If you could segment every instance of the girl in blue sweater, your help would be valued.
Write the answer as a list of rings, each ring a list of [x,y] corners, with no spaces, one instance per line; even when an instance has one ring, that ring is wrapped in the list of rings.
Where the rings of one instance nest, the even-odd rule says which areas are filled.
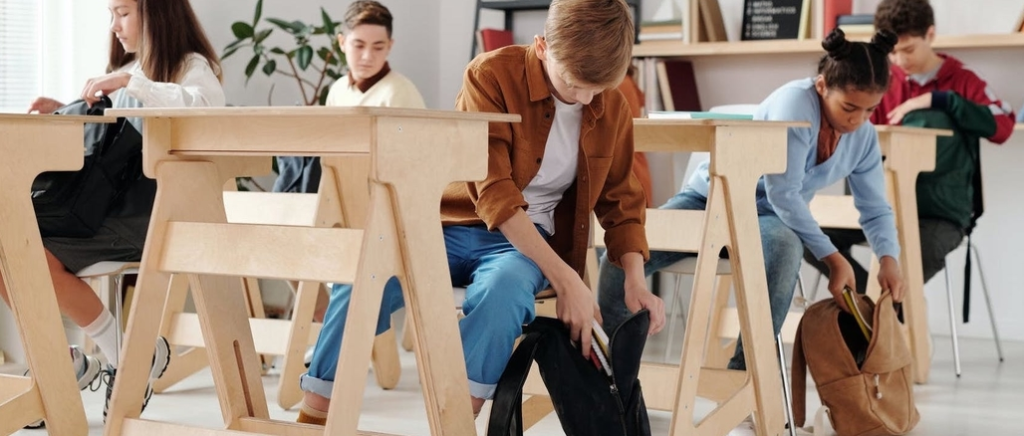
[[[902,301],[903,283],[897,261],[899,250],[893,212],[887,201],[880,148],[875,128],[868,121],[873,110],[880,102],[889,85],[889,65],[887,56],[898,39],[890,33],[877,33],[870,43],[848,41],[841,30],[835,30],[821,43],[827,53],[820,61],[817,76],[794,81],[780,87],[761,103],[754,117],[758,120],[807,122],[811,127],[789,128],[786,173],[763,176],[758,183],[756,197],[774,331],[779,332],[790,306],[805,246],[830,268],[829,292],[845,310],[842,293],[845,286],[857,290],[852,267],[822,231],[810,212],[808,204],[817,191],[845,178],[849,181],[862,226],[881,266],[878,278],[883,290],[891,291],[895,301]],[[602,258],[599,282],[599,300],[606,329],[610,330],[638,308],[639,297],[625,290],[647,288],[625,285],[623,271]],[[704,162],[684,189],[660,208],[665,209],[705,210],[709,184],[708,163]],[[693,254],[670,252],[653,252],[644,269],[648,275]],[[729,369],[746,369],[740,342],[729,364]]]

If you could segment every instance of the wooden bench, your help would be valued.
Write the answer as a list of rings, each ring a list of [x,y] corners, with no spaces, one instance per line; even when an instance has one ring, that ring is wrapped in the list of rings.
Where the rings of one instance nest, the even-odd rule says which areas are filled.
[[[456,324],[448,304],[451,285],[445,261],[439,209],[442,190],[453,181],[480,180],[486,175],[488,122],[519,122],[516,115],[377,108],[287,108],[143,109],[109,111],[111,115],[145,117],[145,173],[158,180],[158,192],[106,428],[106,435],[231,435],[255,433],[284,435],[355,434],[364,392],[351,386],[364,386],[384,284],[391,275],[401,278],[409,316],[417,332],[417,355],[431,435],[461,435],[474,433],[467,378]],[[326,427],[270,420],[245,303],[238,281],[228,276],[355,284]],[[152,351],[171,274],[188,274],[227,430],[211,430],[138,419]],[[228,224],[223,201],[223,182],[240,174],[247,162],[278,154],[322,156],[324,185],[337,192],[319,196],[316,227]]]
[[[108,123],[116,121],[108,117],[47,115],[20,115],[0,114],[0,150],[6,162],[0,174],[0,266],[25,354],[30,376],[0,376],[0,434],[10,434],[39,419],[45,419],[49,432],[62,435],[87,435],[88,427],[81,398],[68,356],[68,346],[30,195],[32,181],[41,173],[47,171],[77,171],[83,166],[83,124],[88,123]]]

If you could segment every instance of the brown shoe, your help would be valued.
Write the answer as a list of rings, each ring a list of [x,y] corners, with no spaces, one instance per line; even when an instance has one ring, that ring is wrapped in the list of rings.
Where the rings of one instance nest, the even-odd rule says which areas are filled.
[[[304,411],[300,410],[296,422],[300,423],[317,425],[320,426],[326,426],[326,418],[315,417],[308,414]]]

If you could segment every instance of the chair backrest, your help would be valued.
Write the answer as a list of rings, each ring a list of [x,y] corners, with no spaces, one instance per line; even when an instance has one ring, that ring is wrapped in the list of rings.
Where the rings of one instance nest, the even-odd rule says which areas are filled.
[[[483,28],[477,31],[478,46],[482,52],[486,52],[490,51],[514,44],[514,40],[512,31],[500,29]]]

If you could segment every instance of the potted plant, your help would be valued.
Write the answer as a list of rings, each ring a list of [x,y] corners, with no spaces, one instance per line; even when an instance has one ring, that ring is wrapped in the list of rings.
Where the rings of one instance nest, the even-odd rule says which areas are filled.
[[[336,38],[337,30],[341,23],[333,21],[327,12],[321,7],[322,24],[318,25],[308,24],[297,20],[291,21],[275,18],[266,18],[264,22],[269,23],[274,27],[260,28],[261,22],[263,0],[257,0],[253,22],[235,21],[231,26],[232,31],[237,40],[226,46],[220,58],[225,59],[246,48],[252,49],[252,56],[245,69],[246,84],[258,68],[267,76],[284,75],[295,80],[300,90],[305,106],[324,105],[330,86],[345,73],[346,60]],[[278,28],[294,38],[294,45],[289,47],[270,47],[265,44],[268,37]],[[268,106],[274,90],[273,84],[268,94]],[[312,68],[312,74],[307,73]]]

